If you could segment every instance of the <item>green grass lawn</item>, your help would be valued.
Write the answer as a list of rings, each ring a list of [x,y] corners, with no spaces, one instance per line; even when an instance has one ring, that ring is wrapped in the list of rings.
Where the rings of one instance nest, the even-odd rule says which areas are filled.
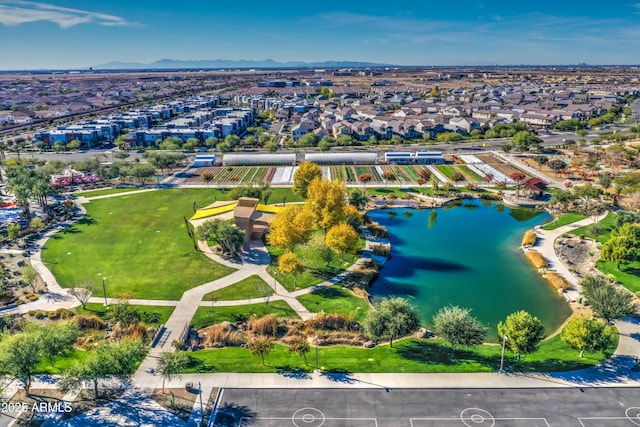
[[[176,308],[172,306],[158,306],[136,305],[131,305],[131,307],[135,309],[140,313],[143,320],[148,326],[155,326],[166,323],[166,322]],[[95,315],[104,319],[107,317],[107,313],[108,307],[106,307],[100,303],[88,303],[86,311],[80,306],[75,309],[76,313],[83,315]],[[148,320],[151,317],[157,317],[157,321],[152,322]]]
[[[407,193],[405,190],[409,189],[412,192],[417,193],[424,192],[424,189],[417,188],[413,187],[409,188],[387,187],[370,187],[365,188],[368,195],[373,196],[383,196],[387,197],[392,193],[396,194],[396,196],[400,197],[404,197]]]
[[[553,230],[562,226],[576,222],[587,217],[584,215],[572,212],[570,212],[561,215],[553,221],[549,223],[542,227],[545,230]]]
[[[59,374],[63,371],[69,368],[76,362],[82,362],[86,360],[88,356],[87,351],[81,350],[75,348],[68,353],[54,358],[53,367],[47,358],[43,358],[36,368],[36,372],[39,374]]]
[[[573,230],[570,234],[587,237],[596,240],[601,243],[605,242],[610,239],[611,232],[615,227],[615,213],[610,212],[603,220],[599,222],[603,229],[603,233],[596,236],[592,231],[593,225],[589,225]]]
[[[640,297],[640,261],[636,261],[626,265],[621,265],[621,271],[618,270],[616,263],[600,260],[596,261],[596,267],[603,273],[608,276],[609,275],[613,276],[616,280],[626,288]]]
[[[325,370],[338,370],[344,372],[361,372],[365,373],[398,372],[434,373],[445,372],[494,372],[499,369],[501,349],[500,345],[484,345],[474,348],[462,348],[456,351],[455,358],[451,359],[449,346],[441,340],[429,340],[407,339],[394,344],[393,349],[385,344],[372,349],[339,346],[323,347],[319,349],[320,366]],[[192,360],[185,372],[279,372],[299,368],[309,372],[314,368],[313,351],[307,355],[308,366],[298,354],[291,354],[284,345],[276,345],[271,353],[265,357],[265,366],[262,365],[260,357],[254,356],[245,348],[227,348],[195,351],[191,354]],[[546,372],[574,370],[592,366],[611,356],[617,344],[617,334],[606,351],[589,354],[580,359],[578,351],[570,348],[557,336],[542,343],[537,352],[522,357],[520,362],[516,362],[515,354],[506,352],[505,365],[510,371],[527,372],[533,371]]]
[[[220,301],[245,299],[252,298],[258,298],[273,294],[273,288],[268,284],[258,275],[252,275],[246,279],[224,288],[205,295],[203,299],[205,301],[212,301],[214,296]]]
[[[365,299],[357,296],[349,290],[339,286],[333,285],[334,286],[325,287],[315,290],[311,293],[300,296],[297,298],[303,306],[313,313],[323,312],[328,314],[339,313],[348,315],[357,321],[362,321],[370,309],[369,305]]]
[[[224,321],[235,322],[239,320],[245,320],[253,315],[260,317],[270,314],[275,314],[279,317],[300,319],[297,314],[285,301],[272,301],[267,304],[262,303],[249,305],[227,306],[221,306],[219,307],[214,304],[210,307],[206,306],[199,307],[191,321],[192,328],[198,329],[215,323],[219,323]]]
[[[95,190],[81,192],[73,193],[73,196],[82,196],[87,198],[107,195],[118,194],[136,191],[146,189],[145,187],[135,188],[128,187],[126,188],[110,188]]]
[[[106,286],[108,297],[130,290],[135,298],[179,300],[185,290],[219,278],[231,273],[233,269],[214,262],[201,253],[194,251],[193,242],[187,233],[184,218],[193,215],[192,203],[211,203],[216,195],[225,196],[218,190],[196,189],[172,189],[128,195],[92,201],[86,205],[87,216],[49,239],[42,251],[42,259],[63,287],[82,284],[87,280],[92,280],[96,286],[94,296],[102,296],[101,277],[107,277]]]
[[[306,288],[322,282],[338,274],[350,266],[358,260],[360,255],[360,250],[354,254],[345,254],[343,260],[337,252],[331,262],[327,267],[325,260],[322,260],[318,252],[318,247],[322,245],[324,238],[324,232],[321,230],[314,232],[310,240],[307,244],[297,246],[294,251],[307,269],[297,276],[297,288]],[[284,250],[269,246],[266,247],[271,256],[271,264],[267,269],[268,273],[272,276],[276,275],[278,282],[290,291],[294,291],[294,277],[290,274],[283,274],[279,273],[277,267],[278,257],[284,253]],[[365,243],[364,239],[360,239],[360,247],[363,248]]]

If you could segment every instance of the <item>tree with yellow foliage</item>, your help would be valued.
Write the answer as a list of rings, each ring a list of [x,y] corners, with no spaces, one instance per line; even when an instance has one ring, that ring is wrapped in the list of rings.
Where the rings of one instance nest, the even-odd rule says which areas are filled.
[[[351,226],[355,229],[359,228],[363,223],[363,217],[356,207],[352,205],[348,205],[344,207],[345,222]]]
[[[280,248],[291,250],[299,244],[305,243],[309,240],[313,222],[313,217],[309,212],[299,205],[290,205],[275,216],[270,225],[270,231],[267,238],[270,245]]]
[[[297,275],[303,272],[305,268],[303,263],[295,254],[291,252],[287,252],[279,257],[278,262],[278,267],[281,272],[287,274],[293,274],[294,280],[294,290],[297,286]]]
[[[343,223],[333,226],[328,232],[325,239],[325,243],[334,250],[341,253],[341,257],[344,258],[345,252],[355,252],[359,247],[359,239],[355,230],[348,224]]]
[[[325,179],[317,178],[310,183],[307,194],[307,201],[304,208],[309,212],[313,220],[313,224],[317,227],[326,231],[333,226],[342,222],[345,218],[345,214],[346,198],[347,194],[345,185],[337,180],[331,181]]]
[[[301,163],[294,174],[294,184],[292,190],[297,194],[305,198],[307,197],[309,186],[314,179],[322,177],[322,172],[320,167],[314,163],[309,161]]]

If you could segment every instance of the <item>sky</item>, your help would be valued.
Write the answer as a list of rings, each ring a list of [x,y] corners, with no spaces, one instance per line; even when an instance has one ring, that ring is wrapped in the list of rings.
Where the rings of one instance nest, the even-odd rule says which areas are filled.
[[[110,0],[96,1],[60,0],[52,1],[0,0],[0,70],[85,68],[114,61],[148,63],[161,59],[195,60],[208,59],[299,61],[315,62],[328,60],[361,61],[400,65],[429,65],[592,64],[640,64],[640,1],[549,0],[527,1],[512,0],[448,1],[407,0],[401,1],[345,0],[302,1],[280,0],[272,2],[248,0]]]

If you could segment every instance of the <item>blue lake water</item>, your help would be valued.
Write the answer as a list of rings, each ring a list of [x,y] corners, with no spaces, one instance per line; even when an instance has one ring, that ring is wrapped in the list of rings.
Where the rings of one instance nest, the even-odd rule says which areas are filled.
[[[371,218],[388,228],[392,247],[392,257],[385,265],[370,291],[374,299],[389,296],[403,296],[409,298],[419,311],[422,322],[428,327],[437,309],[449,304],[457,305],[473,309],[472,313],[488,327],[488,339],[497,340],[496,324],[514,311],[525,310],[541,319],[548,334],[558,328],[570,313],[570,308],[563,298],[542,278],[528,262],[518,247],[525,231],[546,222],[550,217],[547,213],[528,209],[512,209],[496,202],[486,202],[471,199],[456,202],[443,208],[428,210],[393,209],[398,215],[392,219],[389,215],[390,208],[369,212]],[[405,217],[404,212],[411,212],[413,216]]]

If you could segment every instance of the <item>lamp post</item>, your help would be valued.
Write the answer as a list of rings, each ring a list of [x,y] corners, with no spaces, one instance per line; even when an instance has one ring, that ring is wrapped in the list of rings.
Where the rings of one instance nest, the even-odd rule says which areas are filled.
[[[274,294],[277,295],[277,276],[278,272],[276,271],[274,271],[274,284],[273,286]]]
[[[104,296],[104,305],[107,306],[108,306],[108,304],[106,292],[106,287],[105,283],[107,278],[106,277],[102,277],[103,292]]]
[[[316,334],[315,337],[316,358],[316,371],[320,370],[319,369],[319,361],[318,344],[318,334]]]
[[[502,349],[501,356],[501,361],[500,366],[499,373],[504,373],[503,367],[504,363],[504,357],[506,342],[508,339],[506,333],[503,337]]]

